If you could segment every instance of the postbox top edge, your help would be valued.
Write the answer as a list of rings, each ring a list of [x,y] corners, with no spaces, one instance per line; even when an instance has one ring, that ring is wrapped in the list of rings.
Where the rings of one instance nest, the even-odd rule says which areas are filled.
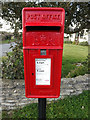
[[[46,10],[51,10],[51,11],[55,10],[55,11],[59,10],[65,12],[64,8],[52,7],[24,7],[22,10],[23,12],[29,10],[43,10],[41,11]]]

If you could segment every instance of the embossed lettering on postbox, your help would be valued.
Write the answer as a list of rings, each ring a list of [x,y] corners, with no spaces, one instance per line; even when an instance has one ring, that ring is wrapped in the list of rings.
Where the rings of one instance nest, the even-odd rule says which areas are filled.
[[[54,11],[53,13],[50,11],[47,13],[46,14],[44,10],[42,14],[38,14],[42,11],[38,11],[38,13],[36,12],[33,13],[33,11],[28,11],[30,12],[26,11],[26,21],[27,23],[32,22],[37,22],[35,23],[40,22],[52,22],[50,21],[55,22],[61,22],[62,21],[61,17],[62,19],[62,13],[57,11]]]

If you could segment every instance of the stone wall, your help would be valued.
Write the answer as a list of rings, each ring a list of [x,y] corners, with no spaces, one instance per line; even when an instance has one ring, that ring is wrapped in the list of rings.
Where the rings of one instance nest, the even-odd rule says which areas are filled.
[[[25,95],[25,89],[24,80],[8,80],[4,79],[6,80],[3,79],[2,82],[2,95],[1,97],[0,95],[1,99],[2,110],[7,110],[16,109],[18,106],[19,108],[24,106],[30,103],[35,103],[39,100],[38,99],[32,98],[26,98]],[[60,97],[58,98],[51,98],[49,99],[48,97],[47,101],[57,100],[58,99],[62,99],[66,96],[77,95],[83,92],[83,90],[88,90],[88,75],[83,75],[85,76],[79,76],[75,78],[62,78],[61,81],[61,88]]]

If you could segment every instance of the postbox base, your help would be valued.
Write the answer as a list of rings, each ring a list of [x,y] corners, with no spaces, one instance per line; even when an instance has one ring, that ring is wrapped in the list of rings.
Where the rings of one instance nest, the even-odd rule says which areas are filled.
[[[35,96],[37,95],[33,96],[35,95],[31,96],[27,95],[29,96],[26,95],[27,98],[57,98],[61,95],[53,96]]]

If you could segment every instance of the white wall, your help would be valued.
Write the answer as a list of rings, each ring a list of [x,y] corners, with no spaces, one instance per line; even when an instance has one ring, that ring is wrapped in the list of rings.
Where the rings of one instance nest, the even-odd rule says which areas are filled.
[[[83,42],[88,41],[89,38],[88,35],[89,34],[86,30],[85,28],[84,33],[82,37],[79,35],[79,42]],[[72,33],[74,34],[69,35],[69,40],[73,42],[75,39],[75,34],[77,33]]]

